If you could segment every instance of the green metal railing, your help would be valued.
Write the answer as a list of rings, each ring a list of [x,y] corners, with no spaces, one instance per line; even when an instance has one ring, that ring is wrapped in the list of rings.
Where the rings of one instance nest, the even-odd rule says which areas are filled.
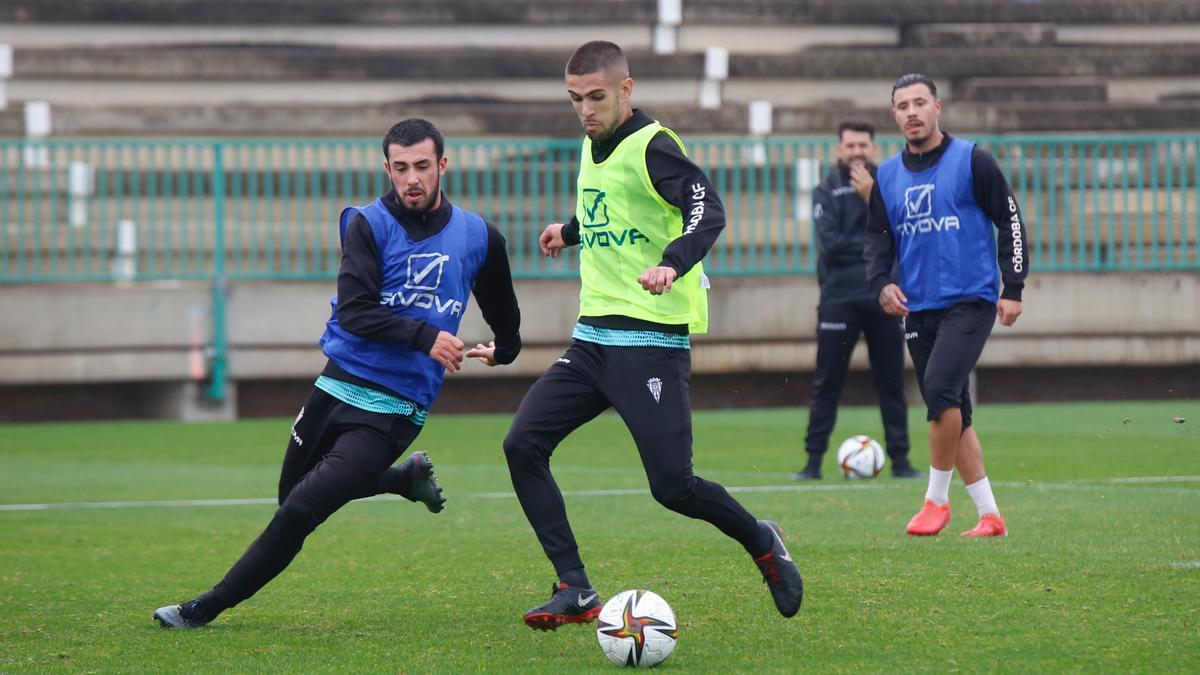
[[[213,382],[224,382],[224,291],[231,280],[332,279],[338,265],[337,215],[345,205],[366,203],[388,188],[377,140],[270,139],[252,140],[2,139],[0,149],[0,283],[177,279],[206,281],[213,285]],[[1032,271],[1200,269],[1200,135],[997,136],[974,139],[996,155],[1014,188],[1027,220]],[[814,272],[816,259],[811,233],[811,190],[833,164],[835,139],[689,139],[689,154],[712,178],[726,205],[728,226],[704,264],[712,274],[805,274]],[[572,213],[579,146],[576,140],[494,139],[448,142],[446,192],[457,204],[480,213],[507,233],[514,275],[525,280],[575,275],[576,260],[570,254],[551,260],[538,256],[536,238],[546,223],[568,219]],[[881,158],[899,151],[899,138],[880,139]]]
[[[345,204],[366,203],[388,187],[375,140],[29,140],[0,140],[0,283],[172,279],[326,279],[336,274],[338,255],[336,216]],[[1200,136],[1094,136],[1090,137],[990,137],[977,140],[996,155],[1008,175],[1026,215],[1033,270],[1146,270],[1198,268],[1197,237]],[[832,165],[834,141],[828,139],[704,140],[689,143],[690,155],[707,170],[726,203],[729,225],[705,264],[715,274],[809,274],[816,267],[811,235],[811,188]],[[536,237],[544,225],[572,215],[579,144],[572,140],[507,139],[450,142],[446,191],[456,203],[481,213],[507,233],[515,274],[522,279],[573,275],[572,256],[549,261],[536,254]],[[897,150],[897,139],[881,139],[881,156]]]

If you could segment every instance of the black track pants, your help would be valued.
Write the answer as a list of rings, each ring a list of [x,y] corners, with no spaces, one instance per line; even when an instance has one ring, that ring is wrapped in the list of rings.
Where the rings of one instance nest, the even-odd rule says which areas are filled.
[[[305,538],[348,501],[381,493],[380,478],[417,437],[421,428],[402,416],[367,412],[338,400],[315,388],[306,401],[293,427],[282,468],[279,485],[279,507],[267,527],[215,587],[201,598],[212,610],[221,611],[250,597],[284,570],[301,550]]]
[[[860,333],[865,335],[870,363],[884,428],[887,454],[894,460],[906,458],[910,448],[907,424],[907,406],[903,390],[903,331],[898,318],[887,315],[875,301],[823,304],[818,308],[817,359],[805,446],[806,451],[813,455],[823,455],[827,449],[830,435],[836,423],[838,404],[843,388],[851,357]]]
[[[555,448],[568,434],[612,406],[633,434],[654,498],[669,509],[690,517],[707,521],[744,546],[752,555],[766,553],[771,541],[756,521],[722,486],[693,475],[691,416],[689,396],[690,352],[685,349],[605,346],[577,340],[529,390],[518,410],[503,445],[514,488],[525,513],[557,573],[582,567],[562,496],[548,464]]]

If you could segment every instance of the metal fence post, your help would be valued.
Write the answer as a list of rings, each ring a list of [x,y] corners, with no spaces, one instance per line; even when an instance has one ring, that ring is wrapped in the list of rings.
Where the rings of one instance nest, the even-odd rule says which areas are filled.
[[[223,143],[217,140],[213,147],[212,188],[214,230],[213,251],[211,321],[212,334],[211,379],[207,396],[214,401],[224,401],[227,395],[227,360],[228,356],[227,323],[227,295],[228,287],[226,269],[225,230],[225,176],[223,162]]]

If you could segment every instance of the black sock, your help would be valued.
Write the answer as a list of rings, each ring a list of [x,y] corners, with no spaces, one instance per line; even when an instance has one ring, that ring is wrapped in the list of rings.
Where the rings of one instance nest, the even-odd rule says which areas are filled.
[[[820,467],[823,454],[813,453],[809,452],[807,463],[804,470],[807,471],[820,471]]]
[[[213,591],[209,591],[196,598],[192,603],[191,611],[190,611],[192,618],[204,623],[210,622],[228,607],[217,598]]]
[[[416,501],[411,495],[414,478],[410,463],[410,470],[403,470],[398,466],[389,467],[379,478],[378,487],[380,493],[390,493],[399,495],[411,501]]]
[[[559,574],[559,581],[573,587],[590,589],[591,585],[583,567],[565,571]]]
[[[772,551],[774,544],[774,536],[769,526],[760,525],[761,534],[758,539],[758,546],[753,550],[747,549],[748,553],[756,560],[766,555]]]

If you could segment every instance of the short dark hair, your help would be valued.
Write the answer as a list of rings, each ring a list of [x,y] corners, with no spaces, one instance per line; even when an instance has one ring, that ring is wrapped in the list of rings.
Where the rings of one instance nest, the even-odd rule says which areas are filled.
[[[848,130],[858,132],[864,132],[869,134],[872,140],[875,138],[875,126],[867,120],[859,118],[848,118],[839,123],[837,134],[840,141],[844,132]]]
[[[606,41],[591,41],[580,46],[569,59],[566,66],[566,73],[570,75],[585,75],[601,71],[616,69],[627,76],[629,71],[627,59],[619,46],[614,43]]]
[[[437,159],[441,160],[444,150],[444,139],[438,129],[429,121],[418,118],[410,118],[397,123],[391,127],[383,139],[382,146],[384,157],[388,159],[388,147],[393,144],[408,147],[418,144],[427,139],[433,139]]]
[[[901,76],[897,79],[893,86],[892,93],[892,97],[894,101],[894,95],[897,90],[918,84],[926,84],[935,99],[937,96],[937,88],[933,80],[928,76],[918,73],[909,73]]]

